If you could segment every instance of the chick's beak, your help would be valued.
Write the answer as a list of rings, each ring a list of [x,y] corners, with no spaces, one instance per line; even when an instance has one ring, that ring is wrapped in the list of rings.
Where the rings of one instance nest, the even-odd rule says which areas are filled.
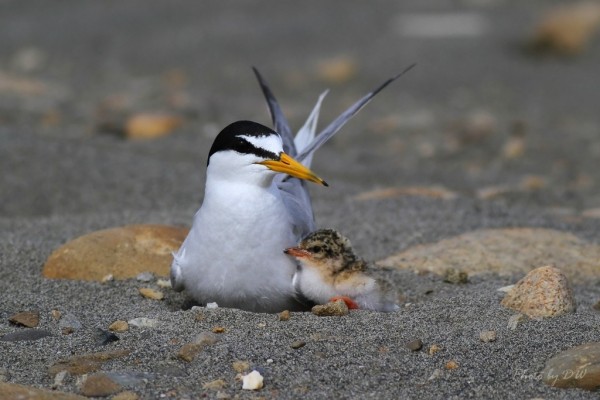
[[[257,163],[263,165],[274,171],[283,173],[302,179],[306,180],[326,186],[329,186],[326,182],[309,169],[294,159],[284,152],[281,152],[278,160],[268,160]]]
[[[292,256],[296,258],[303,258],[310,257],[311,253],[305,250],[298,247],[292,247],[284,250],[284,253],[288,255]]]

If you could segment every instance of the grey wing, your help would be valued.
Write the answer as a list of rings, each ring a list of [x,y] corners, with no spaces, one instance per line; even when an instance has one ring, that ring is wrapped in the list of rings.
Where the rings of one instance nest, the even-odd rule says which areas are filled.
[[[343,127],[346,123],[378,94],[382,90],[391,83],[414,67],[417,64],[412,64],[400,73],[386,81],[374,90],[363,97],[344,112],[322,131],[317,136],[306,148],[305,147],[295,159],[301,162],[321,146]]]
[[[264,79],[256,67],[252,67],[264,95],[270,112],[275,131],[281,136],[283,143],[284,151],[292,157],[296,156],[297,152],[292,132],[286,119],[275,97]]]

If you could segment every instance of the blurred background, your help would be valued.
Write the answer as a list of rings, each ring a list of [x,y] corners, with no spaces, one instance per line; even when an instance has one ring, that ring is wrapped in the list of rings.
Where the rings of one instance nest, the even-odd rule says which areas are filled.
[[[51,216],[121,210],[178,210],[188,216],[201,202],[207,152],[218,131],[233,120],[248,119],[271,125],[265,103],[250,67],[255,66],[264,74],[294,129],[300,128],[321,91],[330,88],[320,120],[323,127],[354,101],[413,62],[418,66],[385,90],[316,155],[313,169],[333,185],[329,191],[319,190],[316,200],[381,198],[417,194],[428,197],[481,199],[528,207],[533,205],[568,217],[600,217],[600,38],[600,2],[479,0],[447,1],[252,1],[236,2],[206,1],[36,1],[0,0],[0,217]]]

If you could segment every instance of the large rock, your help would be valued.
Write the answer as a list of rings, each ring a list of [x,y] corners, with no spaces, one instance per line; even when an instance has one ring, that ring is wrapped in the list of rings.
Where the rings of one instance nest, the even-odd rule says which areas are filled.
[[[54,391],[42,389],[16,384],[4,382],[0,382],[0,400],[7,399],[49,400],[87,400],[87,398],[79,395],[58,391]]]
[[[593,343],[587,343],[561,352],[548,360],[542,374],[543,379],[546,384],[556,387],[566,388],[575,387],[590,390],[596,390],[600,388],[600,341]]]
[[[116,279],[122,279],[133,278],[142,272],[148,271],[160,276],[168,276],[173,252],[177,251],[187,234],[188,228],[157,225],[132,225],[97,231],[77,238],[56,249],[48,258],[43,268],[42,274],[48,278],[100,281],[109,274]]]
[[[533,318],[539,318],[552,317],[575,311],[575,302],[570,285],[567,278],[559,269],[549,266],[544,266],[531,271],[512,288],[505,296],[501,304],[506,307],[527,315]]]
[[[434,243],[415,246],[378,262],[379,265],[398,268],[432,272],[443,276],[448,267],[466,272],[471,276],[482,273],[491,272],[503,275],[523,274],[540,265],[553,265],[561,269],[572,283],[582,283],[600,279],[600,246],[589,243],[569,233],[550,229],[532,228],[508,228],[504,229],[489,229],[470,232]]]

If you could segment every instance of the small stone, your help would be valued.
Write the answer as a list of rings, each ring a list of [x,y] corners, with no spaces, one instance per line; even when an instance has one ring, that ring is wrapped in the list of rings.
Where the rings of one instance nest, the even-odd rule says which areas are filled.
[[[263,377],[258,371],[254,370],[252,372],[242,377],[243,384],[242,385],[242,389],[247,390],[260,390],[263,386]]]
[[[158,326],[159,325],[159,321],[155,319],[152,319],[143,317],[139,317],[128,321],[128,325],[138,328],[154,328]]]
[[[53,335],[48,331],[37,329],[27,329],[25,330],[21,330],[16,332],[8,333],[0,337],[0,341],[12,342],[21,341],[33,341],[41,339]]]
[[[81,394],[88,397],[103,397],[111,395],[116,393],[122,390],[122,386],[115,382],[106,375],[107,374],[99,373],[88,376],[84,382],[81,388]]]
[[[575,387],[593,391],[600,389],[600,342],[593,342],[577,346],[561,352],[556,355],[547,361],[544,369],[541,374],[545,383],[553,387],[568,388]]]
[[[291,347],[294,349],[298,349],[304,347],[306,344],[306,342],[301,340],[297,340],[297,341],[292,342]]]
[[[63,370],[56,374],[54,378],[54,382],[52,386],[53,389],[55,389],[63,385],[64,380],[66,377],[68,373],[67,371]]]
[[[444,274],[444,281],[448,283],[457,284],[463,284],[468,283],[468,273],[465,272],[458,269],[452,268],[447,268]]]
[[[108,328],[110,331],[117,332],[124,332],[128,330],[129,328],[129,324],[125,321],[121,320],[117,320],[110,324]]]
[[[600,299],[599,301],[595,303],[592,307],[594,310],[599,311],[600,311]]]
[[[9,321],[14,324],[31,328],[37,327],[39,324],[39,312],[33,312],[27,311],[25,312],[21,312],[14,315],[9,318]]]
[[[512,315],[509,319],[507,326],[510,330],[514,330],[517,328],[518,324],[522,322],[526,319],[525,315],[519,313],[519,314]]]
[[[133,139],[137,140],[142,139],[152,139],[164,136],[169,134],[181,125],[183,121],[180,117],[163,113],[140,113],[132,116],[125,122],[124,130],[125,136],[129,139]]]
[[[418,351],[422,349],[423,343],[421,339],[416,339],[411,341],[410,341],[405,344],[405,347],[412,351]]]
[[[510,292],[514,287],[516,285],[506,285],[508,286],[504,286],[497,289],[497,291],[501,292],[506,293]]]
[[[71,327],[64,327],[63,329],[62,327],[61,333],[64,335],[69,335],[76,331],[75,330],[75,329]]]
[[[194,342],[185,344],[183,345],[176,356],[184,361],[189,362],[193,361],[196,356],[206,347],[214,344],[219,341],[219,336],[211,332],[203,332],[196,337]]]
[[[227,386],[227,382],[222,379],[218,379],[207,383],[203,384],[202,388],[205,389],[216,390],[221,389]]]
[[[77,317],[71,313],[66,313],[68,314],[63,315],[59,322],[59,328],[64,329],[70,329],[73,331],[81,329],[83,327],[81,323]]]
[[[346,82],[356,75],[358,66],[355,59],[348,56],[337,56],[329,59],[323,60],[318,64],[316,72],[320,78],[330,84],[340,84]]]
[[[432,374],[428,379],[430,381],[437,379],[443,374],[443,371],[440,369],[435,369]]]
[[[242,373],[248,370],[250,367],[249,363],[246,361],[234,361],[232,364],[233,370],[239,373]]]
[[[139,290],[140,294],[146,298],[156,300],[163,300],[165,295],[161,292],[151,288],[140,288]]]
[[[487,343],[496,341],[497,337],[496,332],[491,330],[487,330],[489,331],[484,331],[480,332],[479,337],[480,341]]]
[[[117,336],[113,333],[106,331],[100,328],[97,328],[95,335],[95,340],[97,345],[103,346],[116,341],[120,340],[118,336]]]
[[[440,351],[441,351],[441,347],[436,344],[432,344],[429,348],[430,349],[428,351],[429,355],[434,355]]]
[[[285,310],[279,313],[279,320],[282,321],[288,321],[290,318],[290,312],[289,310]]]
[[[166,279],[159,279],[156,281],[156,285],[161,288],[167,289],[172,287],[171,281]]]
[[[215,333],[219,333],[217,334],[224,333],[226,331],[224,327],[220,326],[216,326],[212,328],[212,332]]]
[[[219,307],[217,303],[215,302],[210,302],[212,303],[207,303],[206,305],[206,309],[215,309]]]
[[[311,309],[312,313],[318,316],[343,316],[349,313],[348,307],[343,300],[336,300],[338,301],[328,303],[324,305],[316,305]]]
[[[52,310],[51,313],[52,317],[56,320],[59,320],[61,318],[62,314],[59,310]]]
[[[154,280],[154,275],[153,273],[148,271],[145,271],[140,273],[136,276],[136,280],[140,281],[141,282],[150,282]]]
[[[58,391],[36,388],[28,386],[5,382],[0,382],[0,398],[5,399],[24,399],[47,400],[90,400],[85,397],[70,393]]]
[[[140,273],[148,271],[156,275],[165,277],[169,275],[172,258],[172,253],[178,250],[188,233],[187,228],[158,225],[131,225],[97,231],[77,238],[56,249],[49,257],[44,265],[42,273],[44,277],[54,279],[68,279],[92,281],[100,281],[108,275],[113,275],[114,279],[123,279],[134,278]]]
[[[452,360],[450,360],[445,364],[445,368],[449,370],[453,370],[458,368],[459,366],[456,361]]]
[[[116,351],[92,353],[78,356],[74,356],[68,359],[61,360],[57,362],[49,368],[49,374],[53,376],[64,370],[73,375],[82,375],[99,370],[102,364],[110,360],[126,356],[130,354],[131,350],[114,350]]]
[[[101,278],[100,282],[104,284],[105,283],[106,283],[114,281],[114,275],[109,273]]]
[[[506,307],[525,314],[532,318],[537,318],[552,317],[575,311],[575,302],[569,282],[566,276],[559,269],[549,266],[541,267],[529,272],[524,278],[519,281],[511,291],[507,293],[501,304]]]
[[[140,398],[135,392],[129,391],[124,391],[122,392],[117,394],[110,399],[112,400],[139,400]]]

